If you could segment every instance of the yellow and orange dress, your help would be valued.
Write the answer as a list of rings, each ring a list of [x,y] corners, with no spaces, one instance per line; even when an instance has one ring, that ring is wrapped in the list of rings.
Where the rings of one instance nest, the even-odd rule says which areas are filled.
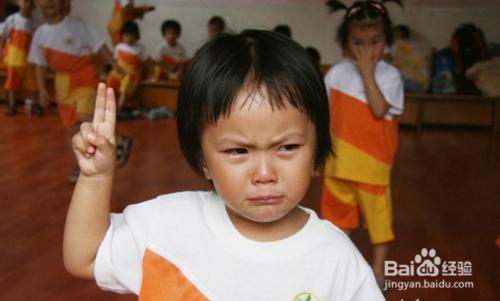
[[[107,80],[107,84],[113,88],[117,94],[125,93],[128,97],[132,96],[136,89],[141,78],[142,66],[143,62],[147,59],[146,51],[144,46],[138,43],[131,45],[124,43],[120,43],[115,48],[114,53],[114,57],[120,67],[121,67],[125,74],[121,75],[116,72],[113,69],[108,76]]]
[[[5,22],[4,35],[7,39],[3,50],[3,54],[7,75],[5,86],[6,91],[14,92],[22,90],[33,92],[37,90],[36,78],[34,66],[28,63],[28,56],[34,32],[36,28],[36,24],[31,18],[27,18],[18,13],[8,16]]]
[[[325,165],[323,189],[321,199],[321,207],[322,217],[329,220],[341,228],[350,229],[357,228],[360,223],[360,211],[368,230],[371,241],[374,245],[395,239],[392,227],[392,208],[390,186],[391,171],[398,143],[398,130],[397,115],[402,114],[404,97],[402,79],[396,68],[383,61],[378,62],[375,69],[375,77],[379,88],[390,105],[388,113],[381,119],[376,119],[372,113],[367,100],[362,79],[355,66],[349,60],[345,59],[331,68],[325,77],[325,81],[330,99],[330,107],[331,121],[330,125],[336,157],[329,157]]]
[[[35,32],[28,60],[34,64],[52,69],[55,73],[55,90],[58,109],[64,125],[69,128],[80,122],[78,114],[93,113],[95,104],[96,89],[99,79],[98,72],[93,55],[98,52],[104,44],[100,36],[81,19],[71,16],[66,16],[62,21],[56,24],[44,24]]]

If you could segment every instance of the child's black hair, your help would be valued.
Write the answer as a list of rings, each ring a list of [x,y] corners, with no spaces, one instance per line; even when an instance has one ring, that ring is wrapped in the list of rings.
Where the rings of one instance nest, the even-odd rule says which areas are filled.
[[[140,38],[140,32],[139,27],[136,22],[130,21],[128,21],[124,23],[121,29],[121,35],[126,34],[133,34],[135,35],[137,40],[141,39]]]
[[[212,25],[216,27],[221,31],[224,31],[226,27],[226,25],[225,21],[222,17],[218,16],[214,16],[208,21],[208,25]]]
[[[290,38],[292,38],[291,28],[287,25],[285,24],[280,24],[282,25],[277,25],[272,31],[280,33]]]
[[[385,41],[386,45],[391,46],[394,41],[394,32],[392,23],[388,12],[383,3],[389,1],[378,1],[369,0],[365,1],[357,1],[347,8],[345,5],[338,1],[328,1],[327,4],[330,8],[331,12],[342,9],[346,9],[346,12],[337,33],[337,40],[340,44],[342,48],[345,48],[347,44],[350,27],[351,23],[356,23],[362,26],[370,26],[376,24],[382,24],[385,37]],[[395,2],[402,6],[401,1],[392,0]]]
[[[18,12],[19,12],[20,8],[17,4],[14,4],[10,3],[5,6],[4,16],[3,14],[3,20],[7,19],[9,16]]]
[[[240,90],[246,84],[250,84],[252,90],[266,89],[271,107],[278,110],[283,108],[288,103],[305,114],[315,127],[316,141],[314,163],[316,167],[320,167],[331,152],[331,141],[329,129],[329,105],[324,81],[310,59],[306,50],[296,42],[282,35],[270,31],[256,30],[246,30],[241,33],[224,35],[207,42],[195,55],[183,78],[179,93],[177,122],[180,145],[185,158],[189,164],[198,174],[202,175],[203,158],[201,144],[201,139],[204,128],[209,124],[216,123],[218,119],[228,115]]]
[[[165,35],[166,31],[171,29],[175,31],[176,32],[178,36],[180,36],[182,31],[182,28],[179,22],[175,20],[167,20],[163,22],[161,26],[161,32],[163,36]]]

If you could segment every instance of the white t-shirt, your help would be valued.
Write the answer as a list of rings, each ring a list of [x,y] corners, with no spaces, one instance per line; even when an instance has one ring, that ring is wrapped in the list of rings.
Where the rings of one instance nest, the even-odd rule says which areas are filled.
[[[59,53],[75,58],[87,56],[98,52],[104,43],[98,33],[79,18],[71,16],[66,16],[62,21],[56,24],[44,24],[38,28],[34,35],[29,55],[29,62],[43,66],[48,66],[45,54],[47,49],[56,56]]]
[[[341,62],[331,67],[325,77],[325,82],[327,89],[335,89],[349,95],[366,104],[368,103],[362,78],[356,66],[348,59],[343,59]],[[382,93],[390,106],[389,112],[385,115],[385,119],[392,119],[395,115],[399,115],[403,113],[404,93],[402,80],[398,69],[382,60],[377,63],[375,70],[375,79]]]
[[[4,31],[8,34],[10,30],[17,30],[22,31],[26,33],[31,34],[36,30],[38,24],[37,23],[33,18],[27,18],[23,16],[19,13],[14,13],[16,14],[11,15],[6,19],[4,23],[5,27],[4,26]]]
[[[130,45],[122,42],[117,45],[114,50],[114,54],[113,55],[116,60],[121,59],[120,52],[123,52],[129,55],[136,57],[139,61],[143,62],[147,59],[147,55],[145,47],[142,44],[138,43],[133,44],[135,45]]]
[[[173,47],[169,45],[165,40],[156,49],[153,55],[153,60],[157,62],[163,62],[168,63],[168,61],[172,60],[178,63],[183,61],[187,58],[185,50],[183,46],[179,43]]]
[[[312,300],[330,301],[357,300],[384,300],[377,285],[370,267],[346,235],[334,225],[318,218],[312,210],[303,208],[310,216],[303,228],[288,238],[271,242],[257,242],[244,237],[231,222],[222,200],[213,192],[181,192],[160,196],[153,200],[129,206],[120,214],[111,214],[111,224],[99,248],[95,262],[94,276],[98,285],[104,289],[124,293],[146,294],[145,290],[152,285],[141,276],[151,273],[145,270],[148,254],[152,254],[175,266],[182,275],[174,279],[186,278],[207,300],[233,301],[268,300],[300,300],[300,296],[311,296]],[[172,285],[167,288],[157,276],[153,282],[160,283],[162,290],[181,290],[182,285]],[[154,264],[154,268],[161,269],[160,264]],[[157,296],[162,300],[167,300],[166,296]],[[172,298],[167,298],[171,301],[183,300]],[[167,296],[180,295],[173,292]]]

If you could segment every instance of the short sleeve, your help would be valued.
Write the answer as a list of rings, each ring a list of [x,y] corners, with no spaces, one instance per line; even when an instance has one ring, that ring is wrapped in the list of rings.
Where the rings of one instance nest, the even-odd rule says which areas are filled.
[[[335,70],[335,66],[332,66],[327,73],[324,78],[324,81],[328,98],[331,104],[330,94],[330,90],[334,87],[335,75],[336,74]]]
[[[46,67],[48,65],[46,59],[44,55],[42,46],[40,42],[42,38],[43,32],[42,33],[42,28],[41,28],[36,31],[32,40],[28,57],[28,61],[33,64],[42,66]]]
[[[14,16],[16,15],[11,15],[4,21],[3,26],[4,24],[4,29],[3,29],[5,34],[8,35],[10,30],[14,27],[14,21],[15,23]]]
[[[403,113],[404,105],[404,94],[403,83],[399,72],[395,68],[391,66],[390,71],[384,79],[380,86],[382,92],[385,98],[390,105],[389,114],[394,115],[400,115]]]
[[[381,301],[385,300],[380,289],[377,284],[374,276],[372,272],[370,272],[361,283],[354,296],[349,300],[354,301],[363,301],[367,300],[374,301]]]
[[[95,261],[94,272],[94,277],[98,286],[105,290],[108,290],[120,293],[133,293],[138,294],[142,280],[142,258],[144,254],[149,236],[151,233],[151,222],[154,218],[155,214],[159,212],[156,202],[150,201],[128,206],[122,214],[111,214],[110,218],[111,222],[106,234],[98,249]]]
[[[94,29],[84,22],[82,21],[84,33],[84,35],[83,39],[86,41],[90,48],[92,53],[97,53],[101,48],[104,44],[104,42],[100,36],[95,29]]]

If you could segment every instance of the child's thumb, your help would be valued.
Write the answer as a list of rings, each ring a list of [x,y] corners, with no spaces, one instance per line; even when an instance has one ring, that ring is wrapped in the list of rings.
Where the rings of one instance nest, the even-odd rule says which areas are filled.
[[[88,136],[89,140],[92,144],[96,146],[96,147],[103,155],[108,156],[114,156],[115,152],[115,148],[113,144],[107,139],[103,136],[95,134],[92,134]]]

